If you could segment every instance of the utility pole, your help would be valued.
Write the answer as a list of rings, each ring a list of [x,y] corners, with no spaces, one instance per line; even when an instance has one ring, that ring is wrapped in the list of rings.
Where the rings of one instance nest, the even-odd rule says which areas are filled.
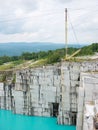
[[[68,50],[67,51],[68,47],[68,29],[67,25],[68,27],[67,23],[68,25],[67,20],[67,16],[68,18],[67,13],[67,8],[65,8],[65,46],[66,50],[65,48],[66,53],[65,51],[66,55],[66,60],[67,58],[67,52]]]

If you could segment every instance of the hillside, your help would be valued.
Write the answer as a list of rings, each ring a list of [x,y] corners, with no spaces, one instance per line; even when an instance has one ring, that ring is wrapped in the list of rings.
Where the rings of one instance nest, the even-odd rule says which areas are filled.
[[[92,55],[96,52],[98,52],[98,43],[94,43],[88,46],[82,47],[81,52],[78,54],[82,56],[85,55]]]
[[[33,52],[32,53],[28,52],[22,53],[22,55],[18,56],[1,56],[0,59],[0,70],[12,69],[15,68],[19,69],[29,67],[33,67],[42,65],[51,64],[58,62],[62,61],[61,60],[61,59],[65,59],[65,49],[63,48],[61,49],[51,50],[47,51]],[[88,60],[88,56],[87,58],[88,55],[89,57],[97,53],[98,51],[98,43],[94,43],[88,46],[82,47],[80,52],[78,53],[76,58],[73,57],[74,60],[78,59],[79,56],[79,60],[82,59],[83,61],[83,56],[87,57],[86,59]],[[69,49],[68,47],[68,54],[69,56],[73,54],[74,52],[78,50],[78,48],[74,48],[70,47]]]

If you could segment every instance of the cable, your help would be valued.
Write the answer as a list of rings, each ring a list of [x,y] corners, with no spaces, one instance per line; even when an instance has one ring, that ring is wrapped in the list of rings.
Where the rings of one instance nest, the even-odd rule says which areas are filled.
[[[68,10],[76,11],[79,10],[87,10],[87,9],[91,11],[93,10],[97,10],[98,12],[98,9],[94,8],[94,7],[98,7],[98,5],[93,5],[95,6],[93,7],[88,7],[76,8],[68,8]]]
[[[77,43],[79,46],[80,48],[80,45],[76,34],[75,30],[73,26],[70,18],[68,14],[69,21],[73,32]]]

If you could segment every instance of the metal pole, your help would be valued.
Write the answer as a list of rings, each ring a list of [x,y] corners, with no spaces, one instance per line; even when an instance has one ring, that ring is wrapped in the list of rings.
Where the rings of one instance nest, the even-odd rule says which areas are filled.
[[[68,49],[67,51],[68,45],[68,33],[67,20],[67,8],[65,8],[65,38],[66,50],[65,48],[66,52],[66,60],[67,58],[67,53]]]

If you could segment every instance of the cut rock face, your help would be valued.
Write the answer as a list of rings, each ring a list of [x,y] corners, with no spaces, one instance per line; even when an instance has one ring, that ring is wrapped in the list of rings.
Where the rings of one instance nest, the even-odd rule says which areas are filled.
[[[95,130],[98,130],[98,113],[97,113],[94,118],[94,124]]]

